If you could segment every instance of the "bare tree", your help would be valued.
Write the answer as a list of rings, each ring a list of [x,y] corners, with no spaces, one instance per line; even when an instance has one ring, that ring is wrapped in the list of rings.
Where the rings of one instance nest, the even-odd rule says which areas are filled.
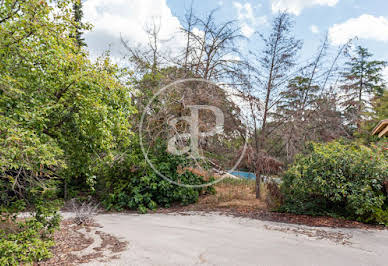
[[[272,31],[268,38],[264,37],[265,47],[262,58],[261,57],[260,62],[262,67],[261,70],[264,74],[265,90],[263,117],[261,129],[261,135],[262,137],[261,142],[265,142],[267,120],[269,112],[273,106],[272,99],[277,90],[288,80],[288,73],[290,73],[290,69],[295,66],[295,60],[297,53],[302,48],[302,42],[294,38],[291,32],[293,25],[289,16],[287,13],[281,13],[273,20]]]
[[[185,18],[185,25],[181,28],[182,32],[186,37],[186,47],[184,47],[184,59],[178,58],[177,64],[182,65],[178,62],[184,62],[183,67],[194,76],[214,81],[229,80],[234,73],[236,64],[242,63],[239,57],[240,53],[236,47],[236,42],[244,37],[240,34],[240,29],[234,20],[218,23],[215,18],[215,14],[216,10],[211,11],[209,14],[202,18],[194,14],[192,7],[188,12]]]
[[[167,51],[162,50],[161,44],[167,42],[169,39],[162,39],[160,35],[161,26],[161,21],[159,17],[153,17],[151,22],[144,26],[144,31],[147,35],[148,41],[146,45],[133,45],[127,40],[121,37],[121,42],[124,47],[128,53],[126,56],[127,59],[133,69],[142,76],[146,73],[151,73],[154,77],[161,68],[165,67],[170,64]]]
[[[185,48],[184,49],[184,62],[183,67],[186,73],[191,70],[189,67],[190,54],[191,54],[193,49],[192,45],[193,39],[193,31],[195,27],[198,22],[198,20],[194,13],[193,6],[193,2],[192,2],[189,9],[187,10],[186,11],[183,22],[184,26],[180,30],[185,34],[186,44]]]
[[[276,107],[277,102],[276,98],[284,87],[290,77],[291,71],[295,65],[296,55],[302,46],[302,42],[294,38],[292,34],[293,24],[288,14],[284,12],[279,14],[273,21],[272,26],[272,30],[267,37],[260,35],[264,43],[264,49],[261,51],[251,51],[250,54],[254,59],[254,63],[251,63],[249,68],[248,81],[251,85],[248,91],[251,111],[254,122],[254,129],[253,136],[257,155],[262,154],[264,148],[264,144],[267,136],[267,128],[268,120],[271,110]],[[262,171],[256,170],[256,197],[260,198],[260,184]],[[260,162],[255,163],[257,169],[261,169]],[[261,125],[255,124],[261,119]],[[260,131],[257,129],[260,125]],[[260,113],[256,113],[258,109]],[[261,104],[256,104],[261,101]]]

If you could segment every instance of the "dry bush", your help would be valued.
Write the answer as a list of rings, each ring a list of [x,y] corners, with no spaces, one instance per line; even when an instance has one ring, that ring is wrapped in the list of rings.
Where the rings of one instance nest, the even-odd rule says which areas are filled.
[[[240,168],[245,168],[251,170],[257,174],[264,175],[277,175],[283,171],[284,164],[280,161],[266,153],[265,151],[261,151],[257,152],[255,148],[250,145],[246,145],[248,146],[244,149],[240,149],[238,153],[238,158],[243,154],[241,162],[239,165]]]
[[[94,221],[94,216],[98,215],[98,210],[99,204],[89,199],[88,201],[82,202],[82,203],[75,199],[71,199],[71,208],[72,210],[75,214],[74,222],[78,225],[83,225],[92,224]]]
[[[19,229],[16,223],[7,217],[8,218],[0,216],[0,231],[2,231],[6,233],[6,234],[10,233],[11,234],[18,233],[19,231]]]
[[[251,199],[253,194],[254,194],[255,188],[255,184],[253,180],[238,180],[240,179],[233,180],[231,179],[227,179],[217,184],[216,188],[217,196],[217,200],[220,202],[235,200],[247,200]]]
[[[266,190],[265,196],[264,198],[268,208],[272,209],[280,207],[283,201],[283,197],[281,192],[280,189],[279,185],[274,182],[270,182],[266,184],[265,185],[265,192]]]

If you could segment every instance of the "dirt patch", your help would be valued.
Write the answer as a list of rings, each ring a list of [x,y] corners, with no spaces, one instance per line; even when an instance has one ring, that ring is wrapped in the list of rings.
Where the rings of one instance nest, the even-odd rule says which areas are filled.
[[[282,213],[274,212],[269,210],[265,201],[267,190],[261,187],[262,193],[262,199],[256,199],[255,192],[255,180],[243,180],[245,179],[235,180],[226,179],[215,185],[216,195],[206,195],[201,197],[197,203],[186,206],[176,206],[166,209],[160,209],[156,212],[163,213],[181,213],[194,211],[207,212],[217,212],[226,215],[277,222],[292,224],[306,225],[316,227],[348,228],[371,229],[387,229],[383,226],[363,224],[359,222],[336,218],[323,216],[317,217],[306,215],[299,215],[287,213]]]
[[[255,180],[235,179],[226,179],[215,185],[216,194],[212,195],[206,195],[200,198],[196,206],[203,209],[210,208],[208,209],[219,208],[224,209],[233,208],[242,209],[257,210],[261,210],[266,209],[266,204],[261,200],[257,200],[255,196]]]
[[[60,229],[54,233],[54,240],[56,244],[52,249],[53,257],[45,261],[37,263],[36,265],[77,265],[89,262],[93,260],[106,261],[119,258],[119,252],[123,251],[127,246],[127,242],[121,241],[114,236],[95,230],[102,227],[100,225],[93,223],[86,225],[79,225],[75,224],[73,219],[68,219],[61,222]],[[96,244],[97,240],[97,247],[92,248],[89,252],[88,250],[91,246]]]
[[[99,251],[108,250],[114,253],[118,253],[124,251],[126,248],[128,243],[126,242],[120,241],[115,237],[106,233],[100,231],[96,231],[96,234],[98,234],[102,240],[102,242],[101,246],[95,249],[95,250]]]
[[[323,216],[321,217],[317,217],[305,215],[300,215],[285,213],[279,213],[261,209],[256,209],[249,207],[244,208],[243,206],[232,208],[226,208],[193,204],[194,205],[176,207],[158,210],[159,213],[167,213],[198,212],[216,212],[225,215],[237,217],[241,217],[261,220],[266,221],[278,222],[292,224],[305,225],[315,227],[347,228],[367,229],[376,230],[386,230],[387,228],[383,226],[364,224],[356,221],[352,221],[330,217]]]
[[[264,225],[264,227],[268,230],[273,230],[282,232],[287,233],[293,233],[297,235],[302,235],[315,239],[320,240],[324,239],[337,243],[337,244],[348,245],[352,244],[350,240],[352,237],[352,235],[339,232],[331,232],[323,230],[317,229],[296,228],[290,227],[278,226],[274,226]]]

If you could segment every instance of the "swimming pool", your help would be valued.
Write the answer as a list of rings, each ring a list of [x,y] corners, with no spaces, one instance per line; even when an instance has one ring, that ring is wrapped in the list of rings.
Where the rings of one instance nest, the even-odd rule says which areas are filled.
[[[238,177],[249,179],[256,179],[256,175],[254,173],[250,172],[236,171],[231,172],[229,173]]]

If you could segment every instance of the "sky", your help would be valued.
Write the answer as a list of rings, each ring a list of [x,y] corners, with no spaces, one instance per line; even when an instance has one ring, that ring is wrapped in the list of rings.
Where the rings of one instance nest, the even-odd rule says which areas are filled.
[[[204,15],[217,8],[216,17],[218,21],[236,20],[240,27],[243,35],[248,38],[241,45],[248,49],[258,49],[261,44],[256,37],[256,32],[264,34],[270,30],[271,21],[278,12],[286,10],[290,14],[295,23],[294,31],[296,38],[302,39],[304,44],[301,54],[306,57],[313,56],[324,36],[328,33],[330,44],[333,49],[345,43],[351,38],[357,37],[353,44],[367,47],[377,60],[388,60],[388,0],[249,0],[245,1],[235,0],[193,0],[193,8],[197,14]],[[178,33],[185,10],[190,7],[192,0],[84,0],[84,19],[94,25],[93,30],[85,34],[86,40],[92,56],[101,55],[105,50],[110,50],[112,55],[117,58],[125,54],[125,50],[120,41],[121,37],[133,45],[143,45],[149,42],[145,31],[153,20],[159,20],[161,27],[160,31],[161,39],[166,40],[163,44],[171,49],[178,49],[183,45],[184,39]],[[388,82],[388,67],[383,72]]]

